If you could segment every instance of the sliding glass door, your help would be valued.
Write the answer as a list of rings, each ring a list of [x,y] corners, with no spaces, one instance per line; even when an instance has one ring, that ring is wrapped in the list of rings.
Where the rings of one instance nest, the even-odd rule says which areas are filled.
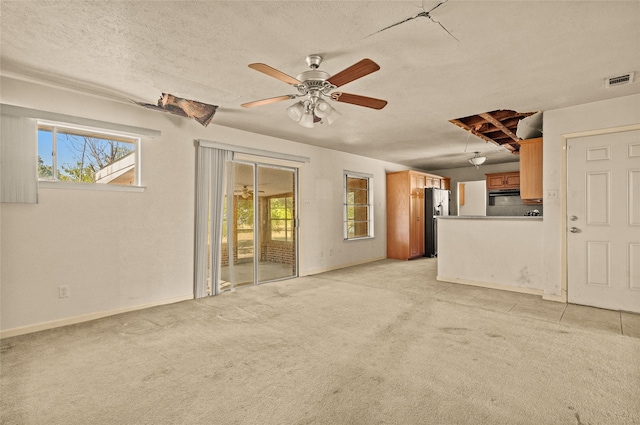
[[[220,257],[221,270],[219,291],[293,277],[297,275],[297,202],[296,195],[297,169],[251,162],[232,161],[228,166],[227,185]]]
[[[297,244],[296,225],[296,201],[295,190],[296,170],[263,165],[258,167],[258,182],[264,182],[264,190],[259,197],[259,246],[258,277],[261,282],[291,277],[297,275],[296,264],[296,248]]]

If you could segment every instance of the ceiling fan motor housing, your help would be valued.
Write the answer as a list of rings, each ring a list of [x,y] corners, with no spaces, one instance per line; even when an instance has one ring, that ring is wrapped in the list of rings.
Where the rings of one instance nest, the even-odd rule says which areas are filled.
[[[330,78],[330,74],[324,71],[314,69],[312,70],[305,71],[298,75],[297,79],[303,82],[311,80],[312,81],[324,81]]]
[[[331,76],[326,72],[315,69],[306,71],[298,75],[297,79],[303,83],[296,86],[299,92],[303,95],[311,93],[313,95],[327,94],[332,90],[337,88],[326,80]]]

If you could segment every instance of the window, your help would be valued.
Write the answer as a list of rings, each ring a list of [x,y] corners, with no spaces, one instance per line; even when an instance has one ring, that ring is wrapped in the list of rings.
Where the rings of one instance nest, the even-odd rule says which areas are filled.
[[[86,127],[71,127],[56,123],[38,122],[38,176],[40,180],[51,181],[89,183],[104,185],[124,185],[135,186],[139,185],[139,170],[137,158],[139,157],[139,138],[99,130]]]
[[[275,197],[269,198],[269,211],[270,227],[271,241],[278,241],[293,242],[293,197],[289,196],[287,197]]]
[[[351,172],[346,171],[344,175],[345,179],[344,227],[344,237],[346,240],[373,237],[373,232],[372,219],[373,215],[372,208],[372,193],[371,188],[373,175]]]

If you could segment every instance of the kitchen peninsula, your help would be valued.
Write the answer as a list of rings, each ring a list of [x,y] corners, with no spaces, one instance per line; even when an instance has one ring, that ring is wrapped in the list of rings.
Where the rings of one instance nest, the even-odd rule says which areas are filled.
[[[520,140],[521,147],[519,171],[512,171],[486,174],[487,204],[487,216],[443,216],[437,218],[438,271],[437,280],[540,295],[544,294],[546,280],[544,262],[544,240],[543,217],[539,215],[542,210],[542,156],[543,138]],[[517,216],[503,214],[519,214],[533,206],[533,209]]]
[[[513,291],[532,294],[542,295],[544,290],[543,218],[539,216],[443,216],[438,218],[438,269],[437,280]]]

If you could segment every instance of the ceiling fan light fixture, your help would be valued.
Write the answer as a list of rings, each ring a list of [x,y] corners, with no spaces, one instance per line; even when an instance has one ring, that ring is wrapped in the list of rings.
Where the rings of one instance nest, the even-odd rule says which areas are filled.
[[[299,122],[303,116],[305,112],[305,108],[304,107],[303,102],[298,102],[294,104],[287,108],[287,112],[290,118],[295,121]]]
[[[314,113],[316,116],[322,119],[327,117],[331,115],[334,110],[334,109],[329,103],[322,99],[318,99],[315,106]]]
[[[337,119],[342,115],[341,113],[336,110],[332,108],[332,112],[329,115],[322,119],[322,123],[326,123],[330,125]]]
[[[305,112],[299,121],[299,124],[304,127],[309,128],[314,128],[314,117],[313,113],[309,112]]]
[[[480,156],[479,152],[475,152],[475,153],[474,157],[470,158],[469,161],[469,162],[477,168],[485,162],[487,158],[483,156]]]

